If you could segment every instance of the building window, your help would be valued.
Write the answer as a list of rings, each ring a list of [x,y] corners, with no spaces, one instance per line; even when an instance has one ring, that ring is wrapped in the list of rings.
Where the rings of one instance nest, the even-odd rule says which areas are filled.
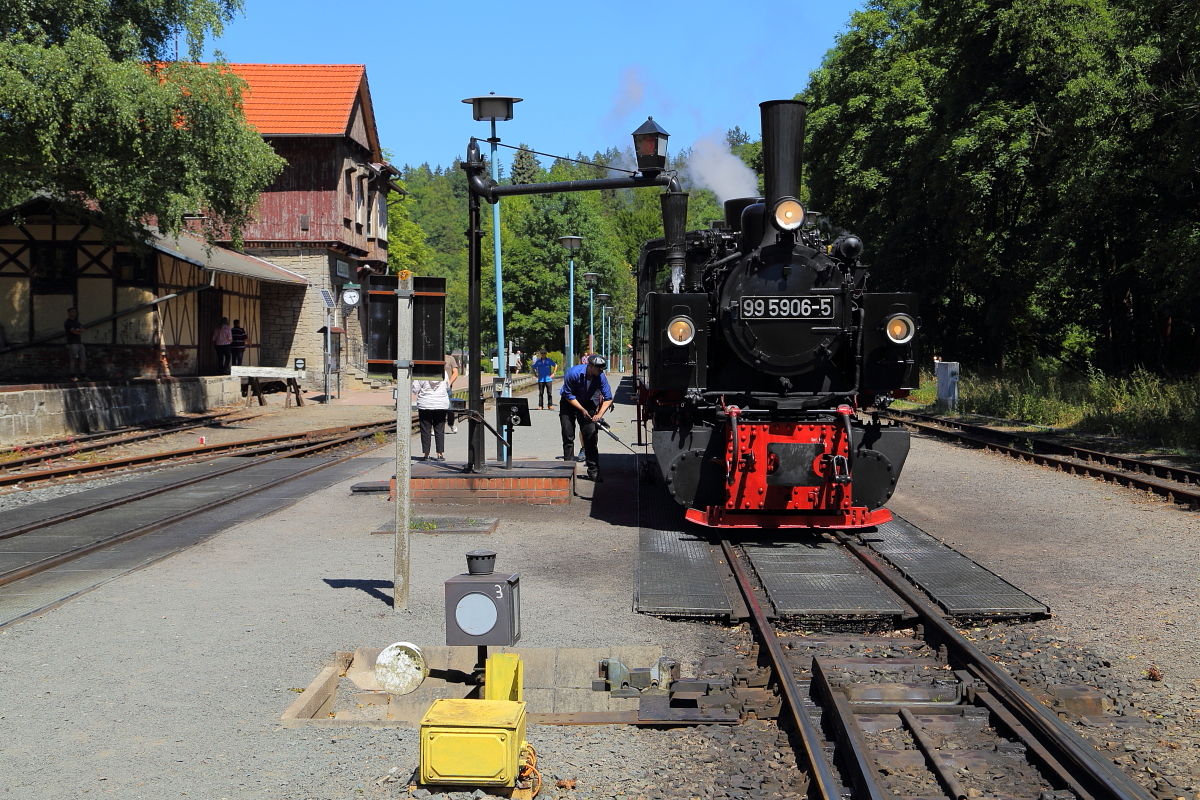
[[[32,291],[37,294],[74,295],[76,291],[77,263],[77,246],[73,243],[49,242],[30,245],[32,273]]]
[[[114,276],[118,284],[157,287],[157,253],[152,251],[147,253],[125,252],[119,252],[114,255]]]

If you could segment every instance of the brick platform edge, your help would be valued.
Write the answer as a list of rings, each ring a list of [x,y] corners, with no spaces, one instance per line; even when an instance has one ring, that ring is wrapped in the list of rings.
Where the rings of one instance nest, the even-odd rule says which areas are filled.
[[[424,504],[482,505],[507,504],[561,505],[570,503],[574,494],[575,464],[552,462],[525,462],[513,465],[513,470],[494,468],[483,474],[466,474],[461,472],[462,465],[452,462],[420,463],[414,463],[410,485],[412,503]]]

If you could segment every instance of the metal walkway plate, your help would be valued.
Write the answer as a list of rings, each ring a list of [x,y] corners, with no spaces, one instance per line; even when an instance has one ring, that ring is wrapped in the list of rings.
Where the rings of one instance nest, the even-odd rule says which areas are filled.
[[[876,580],[858,560],[841,546],[814,535],[801,541],[771,544],[744,543],[744,547],[765,590],[779,615],[898,616],[905,610],[892,593]]]
[[[877,527],[877,534],[864,535],[870,546],[910,580],[926,592],[950,614],[960,616],[1009,614],[1022,616],[1049,614],[1047,606],[901,518],[895,517],[892,521]]]
[[[668,616],[730,616],[733,611],[707,542],[687,530],[682,508],[676,504],[661,484],[648,485],[639,484],[639,544],[636,593],[634,607],[640,613]]]

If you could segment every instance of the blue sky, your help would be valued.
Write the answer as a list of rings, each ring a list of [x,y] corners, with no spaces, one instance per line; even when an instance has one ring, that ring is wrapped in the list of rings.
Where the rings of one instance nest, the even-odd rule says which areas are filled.
[[[737,126],[758,136],[758,102],[791,97],[799,91],[863,0],[668,3],[644,0],[585,5],[530,0],[502,3],[422,2],[418,3],[354,0],[245,0],[245,16],[229,24],[223,37],[210,44],[235,63],[365,63],[383,146],[392,151],[395,164],[447,164],[464,152],[469,136],[487,137],[488,123],[475,123],[463,98],[492,91],[524,98],[511,122],[499,123],[498,135],[507,144],[525,143],[544,152],[567,155],[629,145],[629,134],[650,114],[670,133],[672,153],[702,137]]]

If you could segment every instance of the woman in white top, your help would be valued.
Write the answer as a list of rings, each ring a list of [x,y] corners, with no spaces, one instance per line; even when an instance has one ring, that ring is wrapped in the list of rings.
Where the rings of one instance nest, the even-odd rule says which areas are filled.
[[[419,423],[423,454],[422,460],[429,460],[431,438],[436,438],[437,461],[444,461],[444,445],[445,423],[450,404],[450,398],[447,392],[447,381],[443,379],[438,381],[426,380],[415,380],[412,384],[412,391],[418,411]]]

